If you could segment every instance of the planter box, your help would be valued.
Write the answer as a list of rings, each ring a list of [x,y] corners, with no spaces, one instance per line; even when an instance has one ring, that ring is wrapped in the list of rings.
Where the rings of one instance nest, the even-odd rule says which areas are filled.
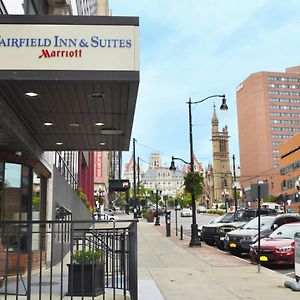
[[[146,220],[149,222],[154,222],[154,216],[149,217],[148,215],[146,218]]]
[[[100,295],[104,293],[104,263],[99,263],[94,265],[85,265],[75,264],[74,263],[72,267],[71,264],[67,264],[68,268],[68,291],[67,296],[96,296]]]

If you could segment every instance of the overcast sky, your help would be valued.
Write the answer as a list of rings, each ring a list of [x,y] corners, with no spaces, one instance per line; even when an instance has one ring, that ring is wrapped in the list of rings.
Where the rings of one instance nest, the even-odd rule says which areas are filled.
[[[219,110],[221,99],[217,98],[192,106],[194,153],[205,166],[212,161],[211,124],[214,101],[218,111],[220,129],[227,124],[230,136],[230,158],[234,154],[239,159],[236,100],[235,88],[252,73],[262,71],[275,71],[284,72],[286,67],[300,65],[300,41],[299,36],[300,2],[296,0],[204,0],[110,0],[110,7],[114,16],[138,16],[140,20],[140,47],[141,62],[139,91],[132,135],[137,140],[136,155],[147,161],[150,153],[155,150],[161,153],[163,163],[169,165],[172,154],[189,161],[188,100],[190,96],[194,102],[213,94],[226,94],[229,108],[227,115],[223,117]],[[128,160],[132,152],[132,140],[130,153],[124,153],[124,163]]]

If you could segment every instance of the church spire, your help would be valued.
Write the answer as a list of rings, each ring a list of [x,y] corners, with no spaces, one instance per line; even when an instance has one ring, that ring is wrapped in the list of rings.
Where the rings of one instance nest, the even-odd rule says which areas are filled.
[[[214,109],[213,113],[212,122],[212,131],[214,132],[218,132],[218,125],[219,123],[218,118],[216,112],[215,105],[214,103],[213,109]]]

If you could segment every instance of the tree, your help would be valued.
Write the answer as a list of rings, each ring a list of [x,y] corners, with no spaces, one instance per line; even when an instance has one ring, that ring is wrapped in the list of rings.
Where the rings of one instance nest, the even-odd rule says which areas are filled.
[[[277,197],[273,195],[269,195],[266,200],[268,202],[276,202]]]

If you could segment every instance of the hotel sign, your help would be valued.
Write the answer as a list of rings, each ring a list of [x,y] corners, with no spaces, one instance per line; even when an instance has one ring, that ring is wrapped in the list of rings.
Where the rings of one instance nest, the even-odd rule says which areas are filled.
[[[139,43],[138,26],[128,25],[79,25],[35,24],[0,24],[0,70],[81,70],[118,71],[139,71]]]

